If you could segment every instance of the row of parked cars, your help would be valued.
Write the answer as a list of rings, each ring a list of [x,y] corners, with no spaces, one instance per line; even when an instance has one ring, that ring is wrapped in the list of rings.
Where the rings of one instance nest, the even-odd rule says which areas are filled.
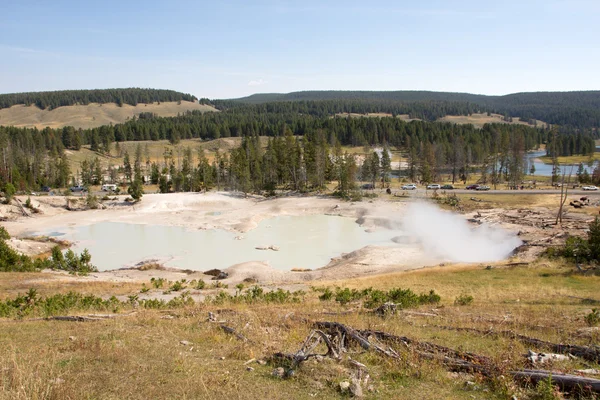
[[[430,184],[426,186],[426,189],[431,190],[439,190],[437,189],[446,190],[452,190],[454,189],[453,185],[447,184],[443,185],[437,184]],[[467,190],[474,190],[485,191],[490,190],[490,187],[485,185],[474,184],[466,187]],[[407,184],[402,186],[402,190],[416,190],[417,186],[414,184]]]
[[[448,184],[444,185],[436,184],[430,184],[426,186],[427,189],[434,190],[440,189],[445,190],[452,190],[454,189],[453,185]],[[403,191],[404,190],[416,190],[417,188],[416,184],[407,184],[402,186]]]

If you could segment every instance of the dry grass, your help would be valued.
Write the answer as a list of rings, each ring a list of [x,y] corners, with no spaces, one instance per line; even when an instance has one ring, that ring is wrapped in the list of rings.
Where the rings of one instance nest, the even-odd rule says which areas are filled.
[[[303,303],[275,305],[253,304],[198,305],[166,312],[140,310],[133,316],[90,323],[43,321],[0,321],[0,382],[2,399],[49,398],[215,398],[288,398],[292,399],[339,398],[338,383],[352,376],[354,369],[346,362],[306,362],[291,379],[282,380],[271,376],[271,372],[276,365],[251,363],[252,371],[247,371],[244,363],[251,359],[265,359],[276,351],[295,352],[311,329],[303,318],[313,320],[335,320],[360,328],[378,329],[489,356],[505,368],[520,368],[524,366],[522,354],[528,349],[519,342],[444,329],[440,326],[458,326],[482,329],[511,330],[548,340],[587,344],[599,339],[578,336],[577,329],[584,327],[583,317],[591,308],[573,297],[596,297],[600,277],[572,275],[570,267],[554,261],[543,260],[526,267],[485,269],[481,266],[460,265],[333,282],[319,282],[318,286],[389,289],[395,287],[409,288],[416,292],[426,292],[433,289],[442,296],[442,304],[436,307],[437,317],[402,314],[384,319],[360,310],[360,303],[351,303],[343,307],[332,301],[322,302],[317,299],[318,293],[309,292]],[[506,398],[507,393],[522,399],[533,393],[502,382],[491,384],[469,375],[450,375],[439,364],[421,360],[400,348],[402,361],[392,362],[372,353],[352,349],[351,357],[367,365],[375,392],[365,392],[367,398],[415,399],[415,392],[422,398],[474,399]],[[207,311],[216,312],[221,319],[250,339],[250,343],[243,343],[224,333],[217,324],[206,322]],[[454,299],[461,294],[473,295],[474,303],[469,306],[454,306]],[[36,277],[40,274],[2,274],[3,290],[9,281],[19,281],[21,275]],[[582,367],[583,363],[575,359],[557,367],[569,370]],[[355,312],[323,315],[323,311],[339,312],[349,310]],[[466,380],[475,381],[477,387],[465,386]],[[430,311],[433,306],[422,306],[421,311]],[[181,345],[182,340],[190,341],[190,345]],[[96,287],[90,291],[107,289]]]
[[[81,163],[85,160],[90,161],[97,157],[100,159],[103,168],[108,168],[108,165],[117,166],[123,166],[125,151],[129,154],[131,162],[133,163],[137,147],[140,146],[144,165],[148,158],[151,162],[156,162],[162,165],[165,160],[164,155],[167,151],[172,153],[176,164],[180,164],[186,149],[191,149],[195,161],[198,161],[198,151],[203,150],[204,154],[211,163],[214,159],[215,154],[218,149],[222,153],[227,153],[232,149],[240,146],[242,138],[236,137],[204,141],[197,139],[189,139],[180,141],[177,145],[171,144],[168,140],[150,141],[131,141],[119,143],[120,153],[117,152],[115,143],[113,144],[109,155],[94,152],[90,150],[89,146],[83,146],[79,151],[67,150],[66,152],[72,171],[79,171]],[[267,137],[260,137],[262,147],[266,147],[268,139]]]
[[[19,127],[36,127],[40,129],[48,126],[52,128],[60,128],[64,126],[71,126],[84,129],[105,125],[122,123],[144,112],[150,112],[162,117],[174,116],[187,111],[197,110],[205,112],[217,110],[210,106],[192,102],[183,101],[179,104],[175,102],[167,102],[148,104],[140,104],[133,106],[125,104],[121,107],[115,104],[100,104],[94,103],[87,105],[77,105],[60,107],[52,110],[41,110],[35,106],[16,105],[12,107],[0,110],[0,125],[11,125]]]
[[[364,114],[356,113],[337,113],[336,116],[341,117],[349,117],[353,118],[368,117],[374,117],[379,118],[386,117],[390,117],[394,116],[390,113],[368,113]],[[420,118],[412,118],[407,114],[399,114],[395,117],[407,122],[414,121],[420,121]]]
[[[580,155],[566,156],[557,157],[558,163],[561,164],[565,164],[569,165],[582,163],[585,165],[590,162],[594,162],[600,160],[600,153],[595,153],[593,157]],[[553,159],[547,156],[539,157],[539,158],[543,163],[548,164],[553,164]]]
[[[448,115],[437,120],[443,122],[449,122],[457,124],[471,124],[479,128],[488,123],[500,123],[519,124],[531,126],[535,126],[522,121],[518,117],[513,118],[513,122],[507,122],[503,120],[503,116],[498,114],[490,114],[488,117],[487,113],[477,113],[467,116],[452,116]],[[537,127],[543,127],[547,125],[544,121],[537,121]]]
[[[70,279],[63,279],[63,276],[59,274],[2,272],[0,275],[0,300],[15,297],[17,294],[24,293],[31,288],[35,289],[43,296],[59,293],[66,293],[70,291],[74,291],[106,297],[124,295],[139,292],[141,284],[137,283],[127,282],[89,281],[83,282]],[[68,275],[65,271],[64,275]]]

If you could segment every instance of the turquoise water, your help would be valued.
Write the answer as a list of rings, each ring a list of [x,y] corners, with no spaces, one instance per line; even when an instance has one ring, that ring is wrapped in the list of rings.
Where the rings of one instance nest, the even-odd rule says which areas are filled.
[[[250,261],[265,261],[277,269],[308,268],[313,269],[325,266],[332,258],[358,249],[370,244],[395,245],[391,240],[399,231],[384,230],[368,233],[350,218],[320,215],[305,216],[282,216],[264,220],[254,229],[244,234],[234,233],[223,230],[190,230],[182,227],[104,222],[87,226],[56,228],[38,234],[60,235],[64,239],[74,242],[73,251],[80,252],[86,247],[92,255],[92,263],[102,271],[132,266],[143,260],[158,259],[167,266],[185,269],[204,271],[214,268],[223,269],[235,264]],[[256,246],[277,246],[280,251],[266,250],[256,250]],[[235,237],[244,237],[240,241]]]

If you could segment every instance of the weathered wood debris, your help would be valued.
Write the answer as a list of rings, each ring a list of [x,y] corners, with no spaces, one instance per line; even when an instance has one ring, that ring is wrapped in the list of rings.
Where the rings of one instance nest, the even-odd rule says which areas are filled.
[[[381,331],[369,330],[360,330],[337,322],[317,321],[312,324],[313,328],[301,347],[295,354],[278,352],[271,357],[274,362],[285,363],[288,368],[284,376],[292,376],[295,370],[305,361],[313,357],[330,357],[339,361],[352,345],[357,346],[368,351],[375,351],[383,356],[396,360],[401,360],[400,349],[407,350],[421,358],[439,361],[451,371],[458,372],[478,373],[486,377],[495,377],[505,374],[512,376],[515,381],[523,383],[536,383],[541,380],[550,380],[564,390],[570,391],[585,390],[600,393],[600,379],[596,379],[562,373],[553,371],[525,369],[505,372],[497,366],[491,358],[473,353],[460,351],[447,347],[424,341],[419,341],[403,336],[398,336]],[[568,349],[582,354],[589,355],[589,349],[583,351],[583,346],[563,345],[557,345],[521,335],[510,333],[517,339],[552,347],[564,351]],[[327,352],[323,354],[315,353],[315,349],[322,343],[326,346]]]

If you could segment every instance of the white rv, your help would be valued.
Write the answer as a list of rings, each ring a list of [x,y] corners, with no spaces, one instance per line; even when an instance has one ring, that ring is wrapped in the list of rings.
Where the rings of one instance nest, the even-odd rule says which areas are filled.
[[[103,184],[102,187],[102,191],[116,191],[117,187],[117,185],[115,184]]]

